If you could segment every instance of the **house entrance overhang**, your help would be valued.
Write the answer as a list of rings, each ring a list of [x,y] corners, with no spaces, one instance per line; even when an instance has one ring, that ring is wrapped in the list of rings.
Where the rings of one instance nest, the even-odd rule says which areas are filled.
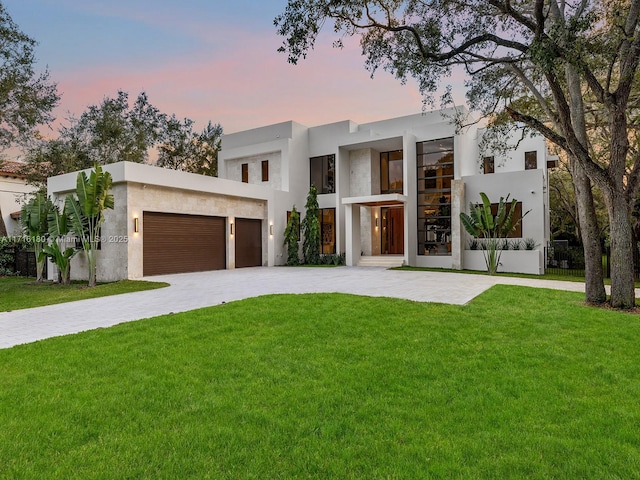
[[[392,206],[396,205],[401,206],[405,205],[408,201],[408,197],[406,195],[398,194],[380,194],[382,195],[377,195],[354,197],[347,197],[342,199],[342,205],[357,205],[373,207],[379,207]]]

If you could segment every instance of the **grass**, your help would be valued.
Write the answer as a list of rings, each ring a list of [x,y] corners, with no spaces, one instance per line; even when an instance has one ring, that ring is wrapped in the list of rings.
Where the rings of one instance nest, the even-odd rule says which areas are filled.
[[[0,426],[0,475],[4,478],[160,478],[234,479],[277,478],[443,478],[640,478],[640,318],[633,314],[584,307],[581,294],[501,285],[489,290],[464,307],[335,294],[265,296],[175,315],[170,315],[0,350]]]
[[[36,283],[33,278],[15,277],[0,277],[0,311],[7,311],[61,303],[85,299],[153,289],[168,286],[165,282],[155,282],[126,280],[110,283],[100,284],[89,289],[84,282],[74,282],[70,285],[66,286],[50,282]]]

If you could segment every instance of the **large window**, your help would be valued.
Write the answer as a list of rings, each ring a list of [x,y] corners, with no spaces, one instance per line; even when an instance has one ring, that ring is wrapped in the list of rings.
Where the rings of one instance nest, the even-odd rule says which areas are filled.
[[[320,222],[321,250],[320,249],[321,254],[333,254],[336,252],[335,237],[335,208],[327,208],[325,209],[321,209],[319,218]]]
[[[319,194],[324,194],[335,193],[334,175],[335,169],[335,155],[323,155],[325,156],[314,157],[310,159],[310,184],[315,185]]]
[[[452,137],[443,139],[421,142],[417,142],[417,159],[418,223],[417,227],[418,235],[418,255],[450,255],[451,249],[451,182],[454,176],[454,142]]]
[[[381,186],[381,193],[403,193],[403,150],[396,150],[398,151],[385,152],[380,154]]]

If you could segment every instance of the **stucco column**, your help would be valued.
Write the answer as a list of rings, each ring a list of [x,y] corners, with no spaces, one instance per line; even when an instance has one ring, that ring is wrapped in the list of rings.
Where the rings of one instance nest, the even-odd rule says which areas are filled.
[[[461,180],[452,180],[451,185],[451,211],[452,233],[452,269],[462,270],[463,266],[464,242],[464,234],[463,227],[460,220],[460,214],[464,209],[465,200],[464,189],[464,182]]]
[[[346,266],[356,266],[360,260],[361,252],[361,239],[360,216],[360,205],[354,204],[345,205],[345,212],[346,256]]]

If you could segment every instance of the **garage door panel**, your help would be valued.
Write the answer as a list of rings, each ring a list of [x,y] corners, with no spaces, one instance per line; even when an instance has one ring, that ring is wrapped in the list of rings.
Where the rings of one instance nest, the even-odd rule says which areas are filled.
[[[257,266],[262,266],[262,221],[258,219],[251,219],[235,218],[236,227],[235,238],[235,264],[236,268],[250,267]]]
[[[152,275],[178,273],[224,269],[226,265],[226,245],[225,240],[226,218],[217,217],[150,212],[143,212],[143,275]]]

